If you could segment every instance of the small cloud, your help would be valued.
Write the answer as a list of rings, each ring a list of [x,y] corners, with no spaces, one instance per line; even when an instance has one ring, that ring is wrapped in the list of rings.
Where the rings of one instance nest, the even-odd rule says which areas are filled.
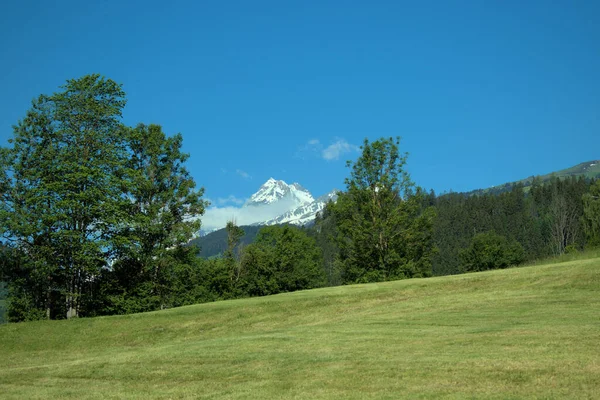
[[[328,161],[335,160],[339,159],[340,155],[347,153],[353,152],[357,152],[361,149],[357,146],[349,143],[346,140],[337,138],[337,141],[321,151],[322,158]]]
[[[238,198],[233,195],[229,195],[228,197],[224,198],[217,198],[217,204],[221,206],[228,204],[241,205],[245,204],[245,200],[243,199]]]
[[[311,139],[304,145],[299,148],[294,157],[305,159],[308,157],[317,158],[322,158],[328,161],[337,160],[342,154],[359,151],[361,149],[357,146],[349,143],[345,140],[340,138],[335,138],[336,141],[327,147],[322,144],[319,139]]]
[[[240,169],[236,169],[236,173],[243,178],[248,180],[252,179],[252,176],[246,172]]]
[[[313,157],[318,156],[323,147],[318,139],[311,139],[305,144],[299,147],[298,148],[294,156],[296,158],[304,160],[308,157]]]

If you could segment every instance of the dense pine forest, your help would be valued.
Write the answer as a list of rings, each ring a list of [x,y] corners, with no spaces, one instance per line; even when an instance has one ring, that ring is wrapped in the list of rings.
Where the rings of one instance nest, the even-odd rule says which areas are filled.
[[[400,151],[400,138],[382,138],[374,141],[364,140],[359,158],[349,164],[349,174],[336,202],[330,202],[312,226],[238,227],[232,222],[202,250],[193,244],[207,203],[184,165],[189,155],[181,152],[183,135],[167,136],[158,125],[125,126],[120,119],[127,100],[121,86],[96,74],[68,81],[59,93],[37,97],[24,118],[15,125],[13,140],[0,151],[1,174],[0,232],[2,239],[0,267],[0,320],[16,321],[69,318],[142,312],[223,299],[259,296],[326,286],[417,278],[503,268],[600,245],[600,180],[584,177],[533,179],[526,191],[521,183],[500,190],[437,195],[416,185],[406,171],[407,155]],[[206,258],[204,252],[216,249],[220,256]]]

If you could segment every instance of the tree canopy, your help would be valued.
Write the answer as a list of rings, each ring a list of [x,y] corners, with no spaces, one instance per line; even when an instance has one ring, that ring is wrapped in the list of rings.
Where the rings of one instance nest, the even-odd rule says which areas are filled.
[[[195,184],[183,166],[187,156],[180,152],[182,137],[178,135],[168,139],[156,125],[127,128],[121,122],[122,110],[126,103],[124,92],[120,84],[95,74],[67,81],[59,93],[38,96],[25,116],[15,127],[10,147],[0,149],[2,201],[0,205],[0,233],[12,251],[11,261],[5,269],[13,295],[9,312],[16,319],[44,310],[46,317],[76,317],[89,304],[91,289],[106,271],[125,262],[140,264],[142,269],[153,271],[152,278],[156,282],[157,272],[167,258],[166,254],[186,243],[199,228],[198,218],[203,212],[202,189],[194,190]]]
[[[340,251],[339,263],[343,281],[347,283],[377,281],[426,276],[431,275],[431,257],[433,253],[432,226],[434,215],[433,209],[425,204],[422,190],[413,184],[405,167],[407,155],[399,152],[400,139],[387,138],[370,143],[366,138],[361,148],[363,152],[356,162],[347,162],[352,171],[350,177],[346,179],[346,191],[340,193],[336,204],[330,204],[329,209],[337,225],[338,233],[338,244]]]

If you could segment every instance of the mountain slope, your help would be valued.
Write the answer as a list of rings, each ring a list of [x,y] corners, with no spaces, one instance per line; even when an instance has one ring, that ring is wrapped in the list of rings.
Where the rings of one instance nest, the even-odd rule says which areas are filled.
[[[227,232],[225,228],[223,228],[194,239],[190,243],[190,245],[195,245],[200,247],[200,251],[198,255],[203,258],[208,258],[218,256],[223,254],[227,248]],[[246,245],[253,242],[261,226],[241,226],[244,232],[244,236],[240,239],[240,244]]]
[[[222,398],[226,399],[335,398],[361,399],[370,398],[596,398],[600,380],[598,370],[600,331],[598,284],[600,280],[600,259],[592,259],[566,263],[453,276],[319,289],[259,298],[217,302],[137,315],[0,325],[0,353],[4,357],[0,371],[0,392],[3,398]]]
[[[465,193],[469,195],[477,194],[494,193],[496,194],[511,190],[512,187],[516,184],[522,184],[527,192],[528,187],[532,185],[534,178],[538,178],[542,183],[548,181],[553,177],[562,178],[560,179],[571,177],[584,177],[590,179],[600,179],[600,160],[594,160],[581,163],[572,167],[539,176],[533,176],[513,182],[509,182],[504,184],[482,189],[478,189]]]
[[[302,205],[270,220],[260,223],[260,225],[264,225],[291,224],[301,226],[308,224],[314,221],[316,214],[322,211],[328,202],[337,200],[337,190],[334,189],[333,191],[318,198],[310,203]]]
[[[256,206],[267,205],[282,201],[290,201],[299,205],[307,204],[313,202],[314,200],[310,192],[297,183],[289,185],[285,182],[281,180],[276,180],[270,177],[259,189],[256,193],[253,194],[245,205],[246,206]]]

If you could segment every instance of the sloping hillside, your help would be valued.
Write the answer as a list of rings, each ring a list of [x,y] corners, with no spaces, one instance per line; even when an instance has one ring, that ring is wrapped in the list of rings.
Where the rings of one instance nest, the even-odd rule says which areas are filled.
[[[266,297],[212,303],[144,314],[87,319],[0,325],[0,392],[3,398],[263,398],[499,398],[596,398],[600,380],[600,258],[572,262],[456,276],[329,288]]]
[[[575,166],[543,175],[539,176],[533,176],[514,182],[509,182],[504,184],[482,189],[478,189],[467,193],[468,195],[489,193],[496,194],[511,190],[515,184],[522,184],[526,192],[532,184],[534,179],[537,178],[540,183],[547,182],[553,177],[561,178],[578,177],[584,177],[590,179],[596,179],[600,178],[600,160],[594,160],[581,163]]]
[[[227,249],[227,232],[225,228],[223,228],[200,237],[196,238],[190,242],[190,245],[197,245],[200,249],[199,256],[205,258],[215,257],[223,254]],[[240,245],[246,245],[252,243],[258,232],[262,226],[241,226],[240,228],[244,230],[244,235],[240,241]]]

